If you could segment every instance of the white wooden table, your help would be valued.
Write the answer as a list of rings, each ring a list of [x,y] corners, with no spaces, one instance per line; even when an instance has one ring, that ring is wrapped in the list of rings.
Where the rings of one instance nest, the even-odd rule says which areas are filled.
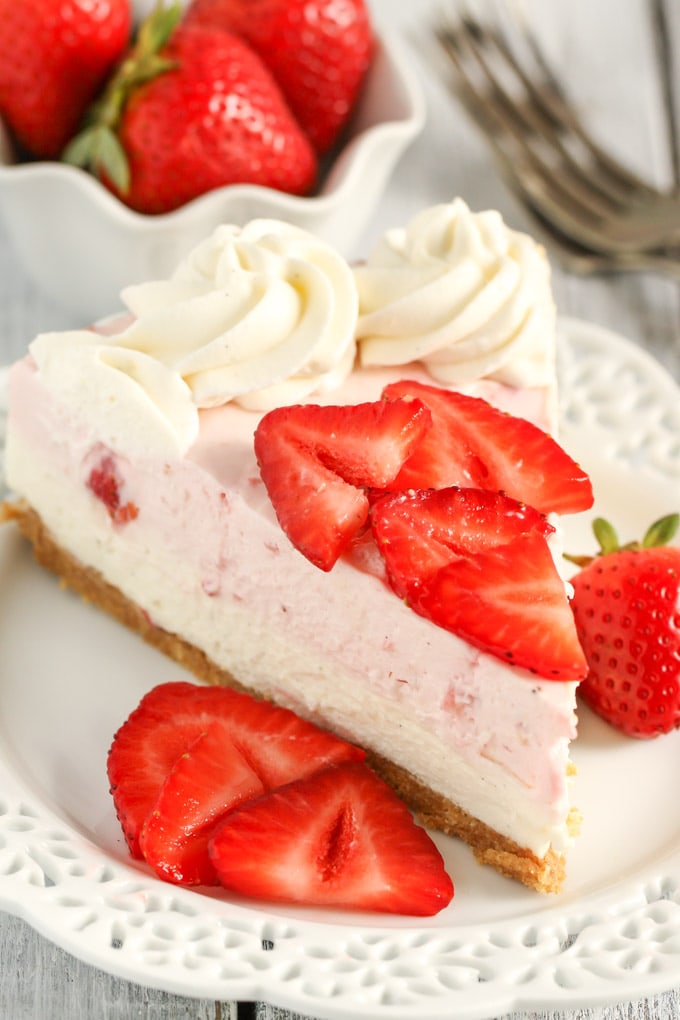
[[[662,185],[672,180],[647,0],[570,0],[536,0],[530,3],[549,52],[587,117],[604,139],[636,169]],[[240,1005],[189,999],[144,988],[104,974],[76,960],[34,933],[23,920],[0,914],[0,1019],[5,1020],[38,1020],[195,1018],[219,1020],[257,1016],[263,1020],[288,1020],[296,1016],[265,1003]],[[408,216],[424,206],[462,195],[474,209],[498,207],[510,224],[530,230],[530,221],[500,180],[483,139],[439,81],[433,78],[428,62],[413,48],[413,58],[425,85],[430,115],[423,135],[403,159],[364,237],[351,255],[360,255],[387,226],[403,224]],[[560,312],[616,330],[651,353],[680,381],[680,285],[661,278],[637,275],[579,278],[566,274],[553,259],[555,293]],[[82,325],[38,293],[16,261],[0,223],[0,365],[22,354],[31,338],[39,331]],[[680,972],[676,989],[641,1002],[530,1014],[534,1020],[669,1020],[680,1016]],[[371,0],[377,25],[410,38],[423,34],[428,19],[444,0]],[[680,4],[675,0],[665,0],[676,48],[680,48]],[[680,76],[673,82],[680,105]],[[513,1014],[512,1020],[520,1020],[529,1014]]]

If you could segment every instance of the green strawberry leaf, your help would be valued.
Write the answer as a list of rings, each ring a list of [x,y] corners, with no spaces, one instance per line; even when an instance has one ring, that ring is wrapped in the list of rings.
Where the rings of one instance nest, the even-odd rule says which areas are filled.
[[[663,517],[652,524],[647,531],[642,541],[642,547],[647,548],[668,545],[677,532],[680,525],[680,514],[675,513]]]
[[[183,8],[181,3],[177,2],[171,4],[169,8],[165,8],[162,0],[159,1],[151,14],[140,26],[135,49],[140,53],[145,54],[156,53],[167,43],[182,15]]]
[[[167,7],[160,1],[140,27],[135,45],[110,80],[102,96],[87,111],[82,131],[67,145],[61,156],[62,161],[88,170],[97,176],[105,175],[120,193],[126,194],[130,187],[130,171],[126,153],[116,134],[126,103],[139,86],[152,79],[175,68],[177,64],[159,52],[169,40],[182,15],[183,7],[178,1]]]
[[[130,186],[130,174],[127,156],[124,149],[115,133],[108,126],[96,125],[86,129],[67,146],[62,155],[62,161],[89,170],[99,175],[103,172],[120,192],[126,193]]]
[[[582,568],[588,566],[595,558],[619,551],[628,550],[634,551],[668,545],[676,534],[680,525],[680,513],[672,513],[657,520],[649,527],[641,541],[634,540],[623,545],[619,543],[618,535],[611,523],[602,518],[597,518],[593,521],[592,528],[599,545],[598,553],[594,555],[575,555],[567,553],[563,554],[564,558]]]

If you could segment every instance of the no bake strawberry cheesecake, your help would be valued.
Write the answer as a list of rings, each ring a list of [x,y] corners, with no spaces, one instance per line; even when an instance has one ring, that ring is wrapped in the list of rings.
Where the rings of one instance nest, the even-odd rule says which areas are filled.
[[[474,214],[458,200],[425,211],[384,237],[366,262],[353,268],[329,246],[297,228],[273,220],[220,228],[188,256],[171,278],[129,288],[122,294],[128,312],[95,329],[40,335],[11,371],[6,473],[14,495],[3,511],[32,539],[38,559],[77,591],[140,633],[203,681],[240,687],[287,708],[366,749],[370,761],[427,825],[467,840],[480,860],[538,890],[559,890],[576,817],[569,800],[569,745],[575,734],[575,691],[586,670],[560,572],[559,515],[585,509],[593,499],[587,478],[556,443],[555,317],[546,259],[531,239],[508,229],[496,212]]]

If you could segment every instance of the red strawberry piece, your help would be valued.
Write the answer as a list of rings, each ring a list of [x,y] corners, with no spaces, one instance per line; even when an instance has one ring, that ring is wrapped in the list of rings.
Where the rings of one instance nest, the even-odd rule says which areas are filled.
[[[424,437],[390,487],[394,490],[413,488],[442,488],[453,485],[502,491],[516,499],[531,505],[543,513],[572,513],[587,509],[593,504],[592,487],[587,475],[559,445],[554,439],[528,421],[512,416],[493,407],[484,400],[418,382],[400,381],[386,387],[383,395],[388,400],[411,397],[422,401],[432,412],[433,428]]]
[[[300,718],[294,713],[227,688],[203,687],[187,682],[161,684],[149,692],[116,733],[108,757],[108,775],[116,810],[132,855],[142,857],[139,838],[143,824],[154,807],[164,781],[177,761],[214,721],[220,721],[228,728],[232,741],[266,788],[272,788],[340,760],[362,760],[365,752]]]
[[[121,493],[124,483],[123,479],[118,469],[115,459],[112,454],[104,454],[98,464],[91,469],[86,484],[92,492],[106,507],[113,522],[117,524],[124,524],[135,519],[139,513],[138,507],[131,501],[122,502]]]
[[[480,490],[450,488],[388,495],[375,502],[371,510],[371,524],[393,588],[419,614],[498,658],[551,680],[580,680],[587,671],[562,582],[545,539],[553,529],[536,510],[499,493]]]
[[[600,518],[595,523],[596,533],[601,540],[600,555],[586,559],[587,564],[572,580],[574,591],[572,603],[577,629],[588,663],[588,675],[579,689],[583,699],[608,723],[630,736],[651,739],[680,726],[680,547],[661,544],[670,540],[677,527],[678,515],[672,515],[652,525],[642,543],[632,543],[632,547],[620,547],[615,532]]]
[[[438,490],[416,490],[383,496],[376,501],[371,510],[371,526],[378,547],[387,565],[392,585],[398,597],[412,601],[425,584],[429,584],[435,574],[450,562],[453,554],[476,556],[512,542],[519,536],[536,533],[547,539],[556,529],[534,508],[517,502],[502,494],[484,490],[450,487]]]
[[[218,884],[217,876],[208,854],[208,842],[216,825],[227,812],[239,804],[262,794],[266,789],[261,779],[232,741],[228,725],[220,720],[208,724],[205,730],[175,762],[163,784],[154,805],[141,830],[140,847],[145,859],[162,879],[183,885]]]
[[[92,125],[70,146],[65,156],[71,163],[92,168],[127,205],[140,212],[150,214],[166,213],[215,188],[245,182],[296,194],[307,194],[316,182],[317,160],[312,146],[294,118],[276,82],[257,55],[243,40],[225,31],[205,26],[181,25],[173,31],[169,25],[169,40],[157,53],[147,52],[159,38],[155,31],[140,35],[137,54],[122,67],[120,77],[113,80],[93,119]],[[155,71],[142,75],[145,60]]]
[[[276,409],[263,417],[255,433],[255,451],[261,474],[281,526],[294,546],[314,564],[324,570],[330,570],[344,550],[366,523],[369,504],[366,487],[384,488],[395,476],[417,441],[430,426],[430,413],[417,401],[377,402],[350,406],[300,405]]]
[[[188,22],[218,25],[243,37],[257,51],[280,85],[296,118],[307,133],[319,153],[326,153],[336,141],[354,107],[374,52],[374,37],[365,0],[340,0],[330,3],[325,0],[193,0],[187,15]]]
[[[20,143],[34,156],[56,158],[76,131],[85,112],[127,47],[131,26],[130,0],[93,0],[85,4],[80,0],[0,0],[0,114]]]
[[[439,852],[425,830],[416,825],[404,803],[363,763],[348,763],[332,767],[305,780],[297,781],[238,808],[225,817],[209,844],[210,855],[223,886],[248,897],[271,901],[422,916],[435,914],[446,906],[453,896],[453,887]]]

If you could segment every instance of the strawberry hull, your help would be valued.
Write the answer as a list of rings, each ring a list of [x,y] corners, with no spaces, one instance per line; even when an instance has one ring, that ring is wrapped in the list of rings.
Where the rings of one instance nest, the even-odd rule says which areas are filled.
[[[252,438],[261,415],[230,404],[200,412],[200,434],[186,455],[154,454],[131,429],[119,446],[106,448],[77,410],[60,403],[48,392],[29,357],[11,370],[8,475],[14,492],[24,500],[19,516],[37,515],[44,533],[75,565],[69,580],[76,588],[78,566],[93,580],[102,579],[146,620],[147,638],[162,645],[168,634],[212,664],[203,679],[233,680],[367,748],[374,759],[398,765],[401,772],[541,861],[551,848],[560,854],[569,842],[568,748],[575,734],[575,683],[541,681],[527,671],[510,667],[412,612],[391,591],[378,558],[368,546],[358,545],[325,574],[294,550],[279,527],[258,472]],[[516,414],[520,409],[544,427],[550,419],[553,394],[547,390],[523,391],[488,382],[470,385],[469,390]],[[359,370],[326,400],[335,404],[377,400],[387,382],[425,377],[413,364],[399,370]],[[137,513],[118,520],[87,481],[104,454],[115,470],[118,505],[136,507]]]

